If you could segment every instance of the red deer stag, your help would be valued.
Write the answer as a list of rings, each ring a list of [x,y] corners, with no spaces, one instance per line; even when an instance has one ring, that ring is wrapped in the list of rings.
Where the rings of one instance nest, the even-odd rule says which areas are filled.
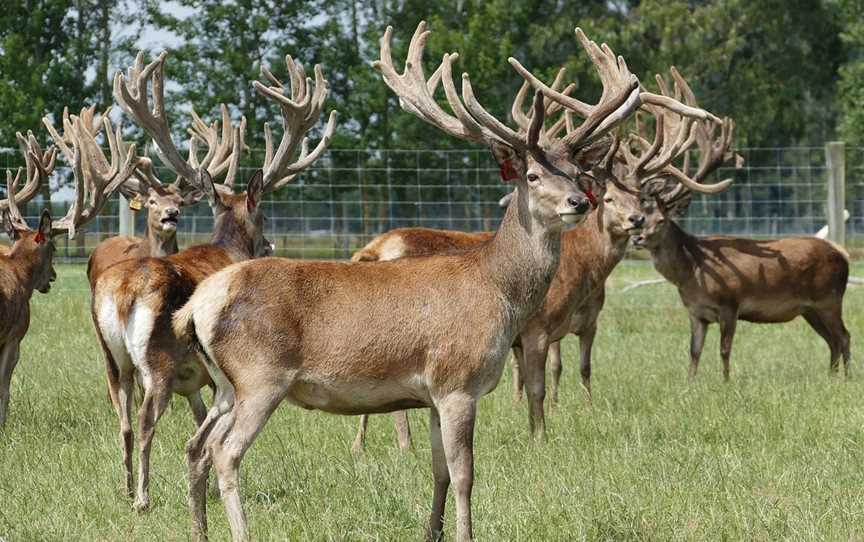
[[[134,508],[144,511],[149,505],[149,456],[156,425],[173,392],[187,397],[198,424],[206,414],[199,388],[211,383],[207,373],[184,343],[178,342],[169,324],[173,312],[184,304],[199,283],[207,276],[232,263],[259,256],[269,250],[262,233],[264,216],[259,204],[263,195],[288,183],[318,158],[328,146],[335,128],[336,114],[332,112],[321,141],[310,153],[305,135],[320,117],[329,88],[319,67],[315,66],[315,81],[307,79],[301,65],[286,57],[291,88],[286,88],[264,67],[262,72],[272,86],[255,83],[257,92],[279,104],[283,119],[283,135],[275,154],[270,128],[265,123],[266,153],[263,168],[252,177],[245,192],[235,194],[229,184],[214,185],[206,161],[197,164],[195,157],[185,162],[173,143],[164,105],[164,53],[144,68],[141,55],[127,77],[118,72],[114,82],[114,95],[124,109],[152,138],[163,161],[195,188],[205,193],[214,214],[214,229],[210,243],[189,248],[167,257],[123,261],[109,268],[97,279],[93,294],[92,314],[106,358],[110,395],[120,422],[127,492],[133,494],[131,411],[134,372],[140,373],[144,397],[138,413],[139,435],[139,476]],[[236,160],[241,144],[239,127],[234,127],[232,164]],[[153,109],[149,107],[148,84],[152,79]],[[227,175],[232,179],[236,164]]]
[[[43,152],[32,133],[25,138],[19,132],[18,139],[26,161],[26,171],[19,168],[17,175],[7,170],[7,199],[0,201],[5,227],[13,243],[7,254],[0,256],[0,358],[0,427],[4,426],[7,417],[11,377],[20,355],[20,344],[29,327],[30,319],[29,302],[34,289],[46,294],[56,276],[53,266],[54,243],[53,237],[63,235],[74,237],[77,231],[98,214],[112,193],[130,177],[135,164],[134,146],[124,156],[112,145],[110,164],[78,115],[64,119],[64,136],[55,140],[72,169],[76,188],[75,198],[65,217],[53,221],[48,211],[43,211],[37,229],[31,230],[22,216],[18,206],[26,203],[35,196],[41,183],[46,182],[56,164],[56,149],[52,147]],[[24,186],[19,190],[18,184],[23,173],[27,175]],[[107,117],[102,116],[107,129],[112,130]]]
[[[152,163],[146,158],[141,158],[134,177],[119,189],[129,200],[143,205],[147,212],[146,232],[143,238],[120,236],[112,237],[101,242],[93,250],[88,261],[87,274],[92,289],[96,279],[105,269],[123,260],[147,257],[161,257],[178,253],[177,230],[182,208],[197,203],[203,194],[180,176],[170,184],[163,183],[153,173]],[[227,107],[221,104],[221,135],[218,122],[208,126],[193,112],[189,154],[188,161],[193,168],[204,167],[215,177],[225,173],[224,184],[231,186],[236,176],[239,152],[235,152],[235,137]],[[199,141],[207,144],[207,153],[199,166],[196,146]],[[238,151],[243,149],[243,133],[245,129],[245,117],[240,124],[237,146]]]
[[[453,137],[491,146],[504,178],[516,181],[516,193],[497,232],[489,242],[461,253],[379,262],[313,262],[271,258],[231,266],[206,279],[174,318],[175,331],[193,339],[217,388],[213,407],[187,446],[194,539],[206,538],[206,483],[211,462],[214,466],[234,540],[248,539],[247,524],[240,497],[238,471],[244,454],[279,403],[285,399],[300,407],[347,415],[388,412],[409,408],[429,408],[434,487],[428,537],[437,540],[442,530],[446,494],[452,478],[456,495],[456,538],[461,541],[472,539],[471,497],[474,475],[473,433],[478,399],[497,387],[508,351],[519,329],[542,302],[558,264],[562,225],[582,222],[590,209],[588,168],[605,155],[611,142],[604,136],[638,106],[638,81],[607,46],[599,47],[578,30],[576,35],[595,63],[605,89],[598,105],[584,105],[585,121],[566,136],[549,140],[543,137],[545,110],[542,92],[535,93],[532,119],[527,131],[516,131],[499,121],[478,103],[467,74],[463,74],[461,99],[451,75],[455,54],[448,54],[428,81],[424,73],[421,57],[429,34],[423,21],[413,34],[403,74],[396,71],[391,58],[391,27],[381,39],[380,59],[373,64],[406,110]],[[442,82],[452,114],[439,107],[433,92]]]
[[[523,385],[519,366],[524,364],[533,384],[529,391],[529,429],[535,434],[544,432],[545,369],[547,354],[551,350],[552,404],[556,404],[561,371],[560,340],[570,332],[580,337],[581,371],[582,383],[591,401],[591,353],[599,315],[605,301],[605,281],[623,257],[630,237],[639,230],[644,219],[640,209],[640,186],[681,153],[689,144],[693,118],[712,119],[713,115],[696,107],[695,99],[687,83],[673,67],[674,93],[670,92],[664,80],[657,75],[661,95],[642,94],[643,108],[657,117],[657,123],[661,128],[653,144],[636,163],[626,163],[615,145],[600,172],[612,182],[603,199],[603,203],[589,220],[562,234],[562,259],[543,304],[520,332],[514,344],[513,384],[515,397],[519,399]],[[445,240],[451,238],[464,244],[484,242],[491,234],[467,234],[437,230],[404,228],[383,234],[360,251],[369,260],[376,251],[388,256],[428,253],[438,246],[446,246]],[[400,447],[410,446],[410,430],[404,413],[396,413],[395,418]],[[367,417],[363,415],[353,447],[354,452],[362,449]],[[513,117],[523,124],[527,120],[517,99],[513,108]]]
[[[848,254],[832,242],[812,237],[802,237],[768,241],[722,236],[693,236],[681,229],[672,219],[687,207],[691,188],[686,166],[683,171],[673,169],[668,179],[671,183],[654,190],[642,201],[647,221],[643,234],[634,240],[649,250],[656,270],[676,287],[690,317],[691,331],[689,379],[696,376],[708,324],[718,322],[720,329],[720,348],[724,380],[729,381],[731,347],[738,320],[760,323],[783,323],[802,315],[830,348],[830,371],[837,371],[841,354],[848,375],[850,356],[850,337],[842,319],[842,307],[849,271]],[[727,118],[719,131],[713,126],[698,125],[697,131],[700,165],[693,179],[700,181],[733,156],[729,150],[734,124]]]

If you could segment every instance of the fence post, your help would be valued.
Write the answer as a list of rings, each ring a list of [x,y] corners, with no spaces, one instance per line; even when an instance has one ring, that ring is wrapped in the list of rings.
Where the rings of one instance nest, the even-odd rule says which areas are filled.
[[[845,222],[844,218],[845,200],[845,142],[828,142],[825,147],[828,185],[827,194],[827,211],[828,233],[829,239],[842,246],[845,245]]]
[[[124,236],[135,236],[135,224],[133,212],[129,206],[129,202],[123,195],[118,192],[119,199],[118,204],[118,220],[119,218],[118,231],[119,235]]]

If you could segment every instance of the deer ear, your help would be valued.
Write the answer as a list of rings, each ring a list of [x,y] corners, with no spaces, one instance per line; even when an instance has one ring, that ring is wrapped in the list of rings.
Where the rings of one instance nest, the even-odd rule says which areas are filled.
[[[212,177],[207,170],[202,168],[199,173],[201,181],[201,187],[211,207],[215,209],[224,206],[220,196],[219,195]]]
[[[15,227],[12,220],[8,210],[3,210],[2,217],[3,227],[11,240],[15,241],[20,238],[20,233]]]
[[[500,141],[493,140],[490,146],[493,155],[500,168],[500,175],[503,182],[509,182],[524,177],[526,167],[524,160],[514,148]]]
[[[263,170],[259,169],[255,173],[247,185],[246,195],[247,209],[250,213],[254,211],[260,203],[262,198],[264,189],[263,176]]]
[[[35,236],[36,243],[42,244],[49,240],[52,234],[52,221],[49,210],[45,209],[41,215],[36,237]]]
[[[613,143],[613,138],[606,137],[595,141],[575,151],[573,158],[575,163],[584,171],[590,170],[600,163],[605,158]]]

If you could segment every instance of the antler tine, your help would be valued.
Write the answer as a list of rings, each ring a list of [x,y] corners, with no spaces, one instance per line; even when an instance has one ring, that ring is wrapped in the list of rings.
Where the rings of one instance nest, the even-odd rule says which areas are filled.
[[[426,21],[420,21],[410,42],[408,55],[403,72],[399,74],[393,64],[391,46],[393,30],[392,26],[388,26],[380,40],[380,57],[371,64],[381,75],[388,87],[398,96],[400,105],[404,110],[413,114],[422,120],[457,138],[478,143],[489,142],[484,132],[474,125],[465,126],[461,120],[445,112],[434,99],[433,94],[439,80],[443,79],[444,71],[449,63],[458,58],[458,53],[445,54],[441,63],[427,83],[423,74],[422,61],[422,53],[430,32],[426,30]]]
[[[19,209],[19,205],[25,205],[37,194],[42,183],[46,181],[56,166],[56,148],[51,146],[44,152],[33,134],[28,131],[27,137],[17,131],[16,136],[21,151],[25,159],[25,167],[19,167],[13,176],[12,170],[7,170],[7,198],[0,201],[0,210],[6,213],[15,227],[19,229],[29,229]],[[25,175],[25,184],[19,191],[18,187],[22,176]]]
[[[138,165],[134,144],[127,147],[125,159],[120,163],[119,150],[126,144],[111,144],[110,149],[112,154],[110,167],[102,154],[94,135],[85,125],[81,118],[75,118],[67,122],[64,135],[72,139],[72,164],[76,187],[76,199],[64,217],[52,222],[52,235],[58,235],[66,233],[73,239],[80,228],[99,213],[113,192],[130,178]],[[106,116],[104,120],[106,132],[114,132]]]
[[[629,70],[623,58],[617,57],[605,43],[601,47],[587,38],[580,28],[575,28],[576,37],[595,65],[603,87],[603,92],[597,105],[590,105],[569,96],[545,84],[525,68],[514,58],[507,59],[515,70],[548,98],[566,109],[580,116],[584,119],[581,125],[568,130],[564,140],[570,147],[579,148],[597,139],[629,117],[640,104],[639,87],[638,79]]]
[[[193,169],[205,168],[214,179],[230,169],[231,164],[235,158],[239,159],[239,153],[245,148],[242,138],[245,133],[246,117],[241,117],[239,129],[233,125],[226,104],[221,104],[221,129],[219,121],[215,121],[209,126],[192,110],[192,126],[189,130],[190,135],[189,156],[187,161]],[[208,147],[205,157],[199,164],[197,158],[197,140],[203,141]],[[233,182],[233,178],[229,183],[227,176],[223,184],[230,186]],[[235,137],[240,139],[239,146],[235,144]],[[235,151],[238,155],[234,156]]]
[[[672,91],[660,74],[655,77],[660,94],[655,94],[642,90],[641,96],[652,96],[643,103],[642,109],[652,115],[655,120],[655,136],[650,144],[642,132],[638,114],[635,119],[635,130],[630,134],[628,144],[623,146],[621,156],[627,167],[626,175],[629,182],[638,186],[645,186],[658,177],[668,176],[676,179],[687,187],[698,186],[698,180],[691,179],[683,172],[674,166],[673,162],[697,141],[697,127],[704,123],[702,130],[707,130],[715,124],[716,116],[698,107],[695,96],[686,81],[673,66],[670,70],[674,82]],[[728,187],[728,183],[697,189],[701,191],[711,193],[718,192]],[[633,144],[643,149],[639,156],[633,155],[632,148]],[[687,104],[681,103],[682,98]]]
[[[180,176],[184,177],[191,183],[198,185],[198,173],[187,161],[183,160],[172,139],[164,101],[164,63],[168,53],[163,51],[159,56],[145,67],[143,63],[143,52],[139,52],[133,65],[127,71],[127,76],[118,71],[114,79],[114,95],[121,106],[154,141],[156,152],[162,162]],[[148,81],[152,88],[153,105],[151,110],[148,96]]]
[[[7,170],[7,198],[3,200],[6,206],[0,207],[7,216],[15,229],[27,230],[29,228],[19,210],[16,200],[15,194],[23,169],[19,167],[14,177],[11,170]]]
[[[719,124],[715,123],[708,124],[708,121],[701,121],[695,126],[697,146],[699,150],[699,166],[695,175],[691,178],[684,172],[674,167],[667,168],[672,177],[687,189],[701,193],[712,194],[721,192],[729,188],[734,181],[731,177],[710,185],[701,184],[705,179],[725,162],[734,159],[735,168],[743,166],[743,158],[731,151],[732,136],[734,129],[734,122],[728,117],[721,120]],[[720,129],[720,135],[716,134],[718,125]]]
[[[265,142],[264,183],[265,191],[272,191],[293,180],[297,174],[317,160],[332,141],[337,117],[337,111],[331,111],[323,135],[317,146],[309,153],[305,135],[320,118],[326,98],[329,94],[329,85],[319,65],[314,66],[315,81],[307,77],[301,64],[288,55],[285,60],[289,78],[289,89],[284,86],[267,68],[262,66],[261,74],[272,86],[267,86],[257,81],[253,82],[253,87],[263,96],[270,99],[279,105],[282,114],[283,136],[274,153],[272,133],[269,124],[265,124]],[[233,159],[240,158],[232,156],[232,160],[225,163],[232,181],[236,173],[236,163],[232,165]],[[245,118],[239,132],[235,132],[239,140],[238,144],[242,147],[242,136],[245,126]],[[302,148],[300,154],[292,164],[291,159],[297,154],[298,146]]]

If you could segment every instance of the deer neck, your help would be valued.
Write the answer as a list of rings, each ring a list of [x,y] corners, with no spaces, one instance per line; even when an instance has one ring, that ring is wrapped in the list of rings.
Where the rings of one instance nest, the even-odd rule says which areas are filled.
[[[677,286],[682,286],[693,275],[693,271],[696,261],[694,257],[695,239],[684,231],[674,222],[670,222],[664,233],[660,243],[655,247],[650,249],[655,269],[665,278]]]
[[[511,314],[517,329],[537,310],[544,299],[559,264],[561,245],[561,226],[548,227],[532,217],[528,207],[528,197],[523,188],[519,188],[507,210],[503,220],[492,240],[484,247],[483,274],[493,281],[511,307]]]
[[[253,258],[255,254],[254,249],[254,241],[244,225],[236,219],[230,211],[217,217],[215,221],[213,234],[211,240],[212,245],[225,251],[231,260],[235,262],[241,261]]]
[[[139,253],[144,257],[162,257],[174,254],[179,251],[177,240],[176,231],[172,232],[166,236],[160,236],[155,233],[149,224],[148,228],[139,248]]]
[[[584,230],[586,235],[592,239],[595,253],[599,255],[598,268],[607,276],[625,255],[630,236],[626,232],[614,230],[604,223],[604,213],[602,208],[595,211],[584,224],[576,228]]]
[[[13,247],[8,256],[12,263],[11,268],[17,279],[16,282],[21,290],[29,297],[35,289],[35,279],[40,273],[36,272],[46,265],[50,265],[50,262],[45,262],[44,259],[37,251],[17,249]]]

